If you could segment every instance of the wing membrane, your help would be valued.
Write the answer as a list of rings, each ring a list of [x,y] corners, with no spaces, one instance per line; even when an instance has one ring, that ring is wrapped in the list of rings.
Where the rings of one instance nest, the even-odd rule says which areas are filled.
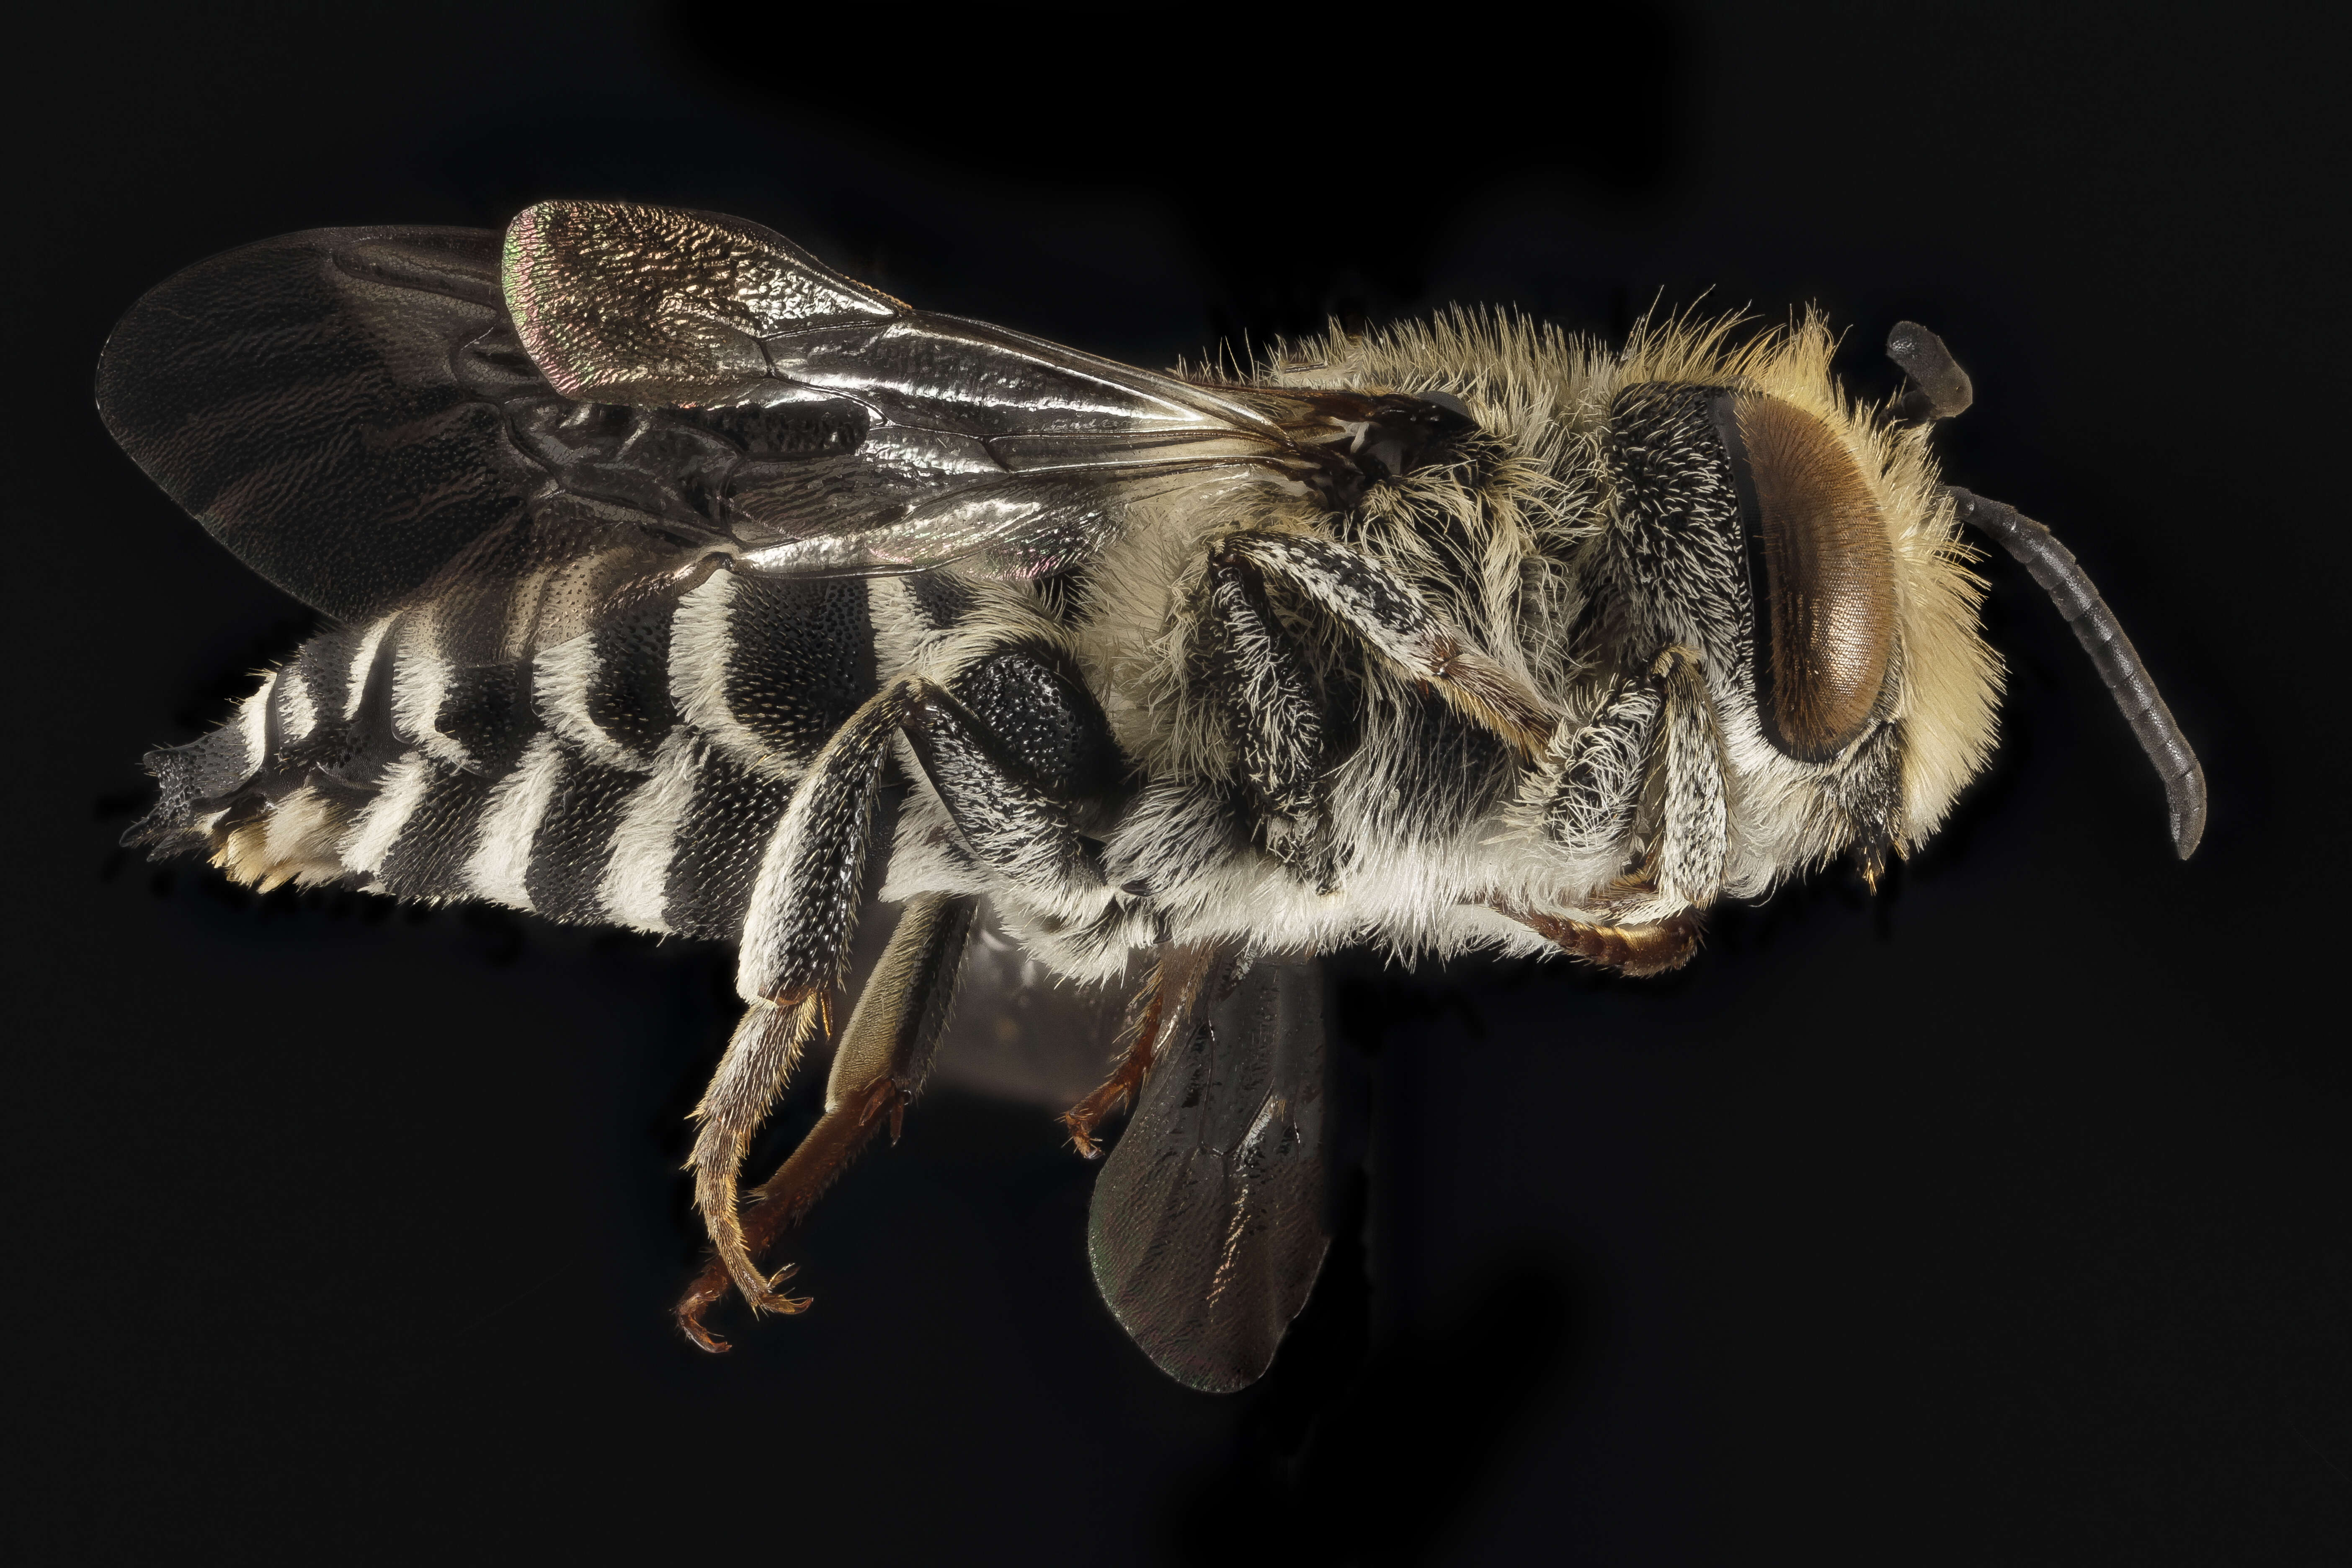
[[[526,210],[506,233],[413,226],[320,230],[268,241],[196,264],[149,293],[120,323],[100,362],[97,394],[109,430],[161,486],[257,572],[317,607],[348,620],[363,620],[424,594],[462,557],[478,575],[518,561],[546,571],[551,539],[575,534],[584,507],[600,551],[634,528],[633,554],[694,559],[716,551],[747,571],[802,576],[917,570],[986,552],[992,570],[1037,574],[1082,560],[1139,500],[1193,485],[1276,479],[1349,494],[1368,475],[1360,451],[1394,452],[1452,416],[1415,400],[1204,386],[1131,368],[984,324],[922,313],[832,272],[780,237],[743,220],[615,204],[549,203]],[[523,594],[530,584],[478,580],[473,589]]]
[[[96,391],[101,414],[116,439],[166,492],[258,574],[316,607],[354,620],[409,593],[467,544],[516,517],[543,470],[514,445],[498,404],[470,387],[454,355],[499,322],[495,235],[462,229],[380,228],[312,231],[247,247],[190,267],[146,296],[116,327],[100,361]],[[464,368],[499,377],[495,357]]]
[[[1248,971],[1183,1044],[1158,1059],[1133,1118],[1098,1178],[1090,1210],[1088,1245],[1097,1284],[1117,1318],[1157,1365],[1188,1386],[1216,1393],[1241,1389],[1264,1373],[1291,1321],[1305,1305],[1329,1244],[1325,1172],[1326,1068],[1323,981],[1318,963],[1262,961]]]

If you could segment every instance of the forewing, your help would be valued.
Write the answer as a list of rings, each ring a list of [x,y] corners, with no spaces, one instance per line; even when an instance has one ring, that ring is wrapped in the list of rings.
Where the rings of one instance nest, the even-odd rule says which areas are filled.
[[[1326,1202],[1327,1067],[1323,978],[1319,963],[1259,961],[1180,1046],[1171,1041],[1155,1064],[1138,1109],[1098,1178],[1090,1210],[1089,1247],[1096,1280],[1115,1316],[1158,1366],[1186,1385],[1212,1393],[1238,1390],[1265,1373],[1288,1325],[1308,1298],[1330,1240]]]
[[[1011,572],[1054,571],[1102,539],[1139,498],[1272,464],[1306,463],[1285,427],[1249,398],[1149,373],[984,324],[919,311],[832,272],[782,237],[739,218],[622,204],[549,202],[525,211],[509,229],[503,280],[521,343],[551,384],[568,395],[635,406],[692,405],[752,422],[808,404],[854,406],[864,417],[856,447],[828,465],[747,466],[729,478],[721,520],[756,570],[801,574],[904,572],[993,550]]]
[[[501,357],[494,331],[503,319],[497,278],[498,236],[467,228],[390,227],[310,231],[249,246],[194,265],[150,292],[118,324],[100,359],[96,389],[100,414],[116,440],[167,493],[259,574],[319,609],[356,620],[405,595],[474,540],[516,518],[544,471],[511,442],[497,393],[520,380],[546,389],[510,336]]]
[[[1082,562],[1142,500],[1200,486],[1276,479],[1359,485],[1358,458],[1448,415],[1414,400],[1193,385],[982,324],[919,312],[831,272],[780,237],[743,220],[617,204],[546,203],[524,212],[507,232],[395,227],[319,230],[254,245],[195,265],[152,290],[119,323],[99,367],[98,401],[110,432],[162,487],[257,572],[320,609],[355,622],[445,590],[460,563],[469,593],[528,601],[549,573],[575,583],[579,559],[620,552],[633,574],[673,573],[718,553],[740,570],[801,576],[913,571],[979,555],[991,571],[1037,576]]]
[[[866,416],[856,405],[819,400],[774,410],[707,411],[576,402],[555,390],[524,351],[500,294],[499,235],[478,229],[356,228],[311,231],[243,247],[191,267],[150,292],[118,323],[99,365],[98,405],[111,434],[159,485],[254,570],[315,607],[353,623],[460,584],[468,595],[538,600],[581,584],[580,559],[620,552],[631,572],[665,570],[710,552],[740,554],[727,524],[729,486],[740,476],[825,475],[861,442]],[[612,577],[610,560],[587,574]]]

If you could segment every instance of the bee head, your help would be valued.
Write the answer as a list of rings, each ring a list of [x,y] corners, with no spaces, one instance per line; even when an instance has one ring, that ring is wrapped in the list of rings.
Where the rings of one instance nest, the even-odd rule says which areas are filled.
[[[1917,431],[1845,399],[1829,375],[1830,336],[1816,321],[1727,353],[1712,341],[1636,341],[1609,405],[1606,437],[1616,511],[1611,574],[1629,621],[1623,652],[1638,658],[1680,645],[1698,657],[1721,745],[1729,805],[1754,864],[1728,868],[1732,886],[1753,885],[1844,848],[1874,877],[1887,850],[1907,848],[1930,832],[1991,750],[1998,666],[1975,628],[1979,584],[1954,545],[1955,514]]]
[[[1636,342],[1609,406],[1608,440],[1617,498],[1616,574],[1639,651],[1678,643],[1699,654],[1720,735],[1733,807],[1770,875],[1850,846],[1871,876],[1886,848],[1909,848],[1930,832],[1991,750],[1999,666],[1976,626],[1981,586],[1957,536],[1963,522],[2001,544],[2053,597],[2095,663],[2167,787],[2175,847],[2186,858],[2200,837],[2206,807],[2201,769],[2121,627],[2072,555],[2039,523],[1940,480],[1927,445],[1931,426],[1970,406],[1973,385],[1935,333],[1906,321],[1891,333],[1887,350],[1910,384],[1885,411],[1853,404],[1829,377],[1829,334],[1813,321],[1732,353],[1720,351],[1718,332]]]

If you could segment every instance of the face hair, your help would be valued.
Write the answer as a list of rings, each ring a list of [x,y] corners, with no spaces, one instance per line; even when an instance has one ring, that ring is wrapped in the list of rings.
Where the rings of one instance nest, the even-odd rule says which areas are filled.
[[[1568,957],[1643,976],[1687,962],[1711,910],[1849,856],[1866,880],[1931,835],[1991,752],[2000,666],[1982,639],[1965,522],[2022,560],[2074,628],[2164,779],[2183,857],[2202,833],[2202,772],[2113,614],[2046,528],[1944,480],[1928,442],[1974,392],[1939,338],[1906,321],[1888,342],[1912,385],[1887,408],[1855,402],[1831,374],[1834,336],[1816,314],[1760,333],[1692,314],[1647,319],[1619,346],[1479,310],[1287,345],[1229,379],[1160,375],[902,305],[746,221],[607,203],[547,203],[496,233],[394,228],[311,231],[214,257],[153,290],[116,329],[99,371],[100,410],[126,449],[257,568],[335,618],[206,738],[149,756],[160,800],[126,841],[200,853],[254,886],[333,883],[427,902],[477,897],[549,917],[734,942],[744,1016],[697,1111],[696,1194],[716,1255],[678,1310],[696,1343],[725,1348],[702,1320],[732,1289],[758,1311],[799,1311],[759,1257],[921,1087],[978,930],[1022,950],[1025,971],[1069,986],[1135,985],[1118,1068],[1067,1120],[1082,1152],[1119,1109],[1138,1110],[1098,1183],[1089,1231],[1104,1297],[1154,1361],[1196,1387],[1237,1388],[1263,1372],[1322,1258],[1319,952],[1367,946],[1405,962],[1483,951]],[[744,1152],[833,1009],[878,853],[881,901],[903,905],[880,971],[857,1004],[818,1128],[742,1210]],[[190,445],[186,409],[278,423],[236,442]],[[232,414],[270,382],[331,392]],[[386,321],[445,353],[392,353]],[[339,502],[247,472],[261,459]]]

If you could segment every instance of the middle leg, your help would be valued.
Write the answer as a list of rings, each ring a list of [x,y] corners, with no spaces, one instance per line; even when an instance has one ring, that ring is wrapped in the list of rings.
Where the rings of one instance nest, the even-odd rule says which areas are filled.
[[[1239,552],[1222,548],[1211,560],[1208,572],[1209,690],[1222,714],[1260,842],[1300,879],[1322,894],[1335,891],[1338,879],[1337,852],[1325,815],[1325,776],[1329,723],[1309,665],[1273,609],[1259,567]]]
[[[1062,1117],[1078,1153],[1088,1159],[1098,1158],[1102,1151],[1094,1135],[1102,1121],[1132,1106],[1163,1044],[1189,1039],[1206,1001],[1203,991],[1224,949],[1213,944],[1170,944],[1164,948],[1149,981],[1134,999],[1124,1035],[1127,1042],[1111,1077]]]

